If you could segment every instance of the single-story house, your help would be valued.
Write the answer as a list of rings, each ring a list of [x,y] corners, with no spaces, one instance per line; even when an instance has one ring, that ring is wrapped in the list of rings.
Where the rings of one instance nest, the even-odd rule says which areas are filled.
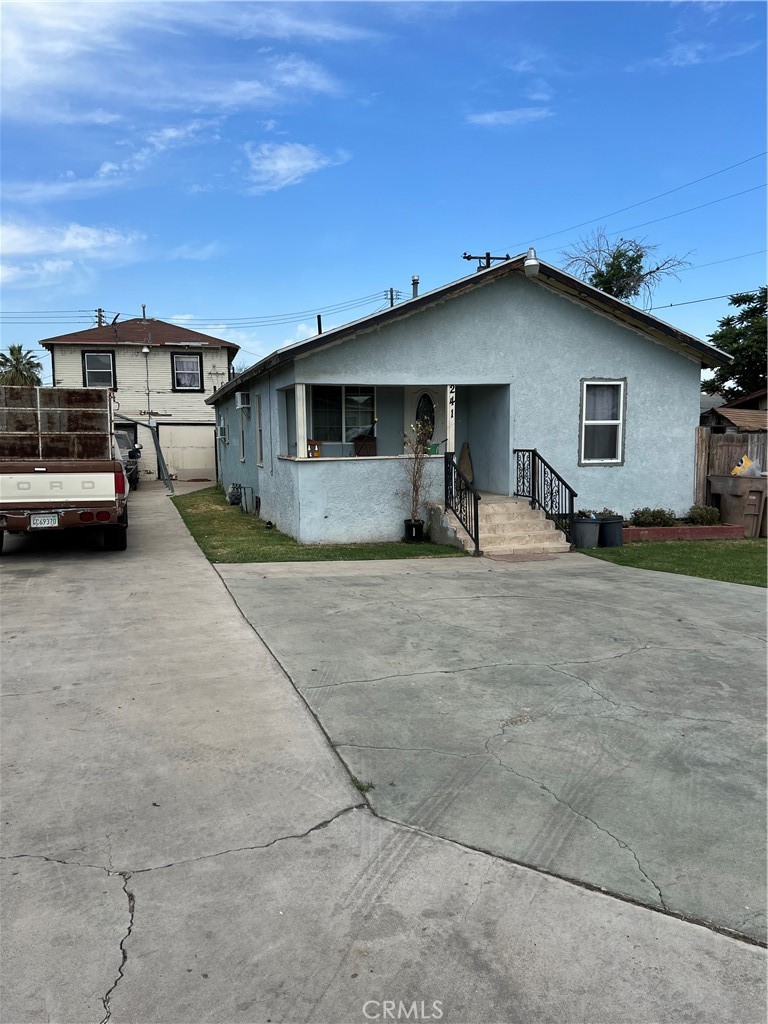
[[[205,401],[216,409],[219,480],[223,486],[240,485],[245,504],[303,543],[382,541],[401,538],[407,509],[403,438],[416,419],[431,419],[437,454],[429,458],[426,475],[428,499],[443,503],[446,487],[456,489],[452,454],[464,451],[463,466],[471,465],[467,486],[487,496],[538,495],[547,511],[569,511],[554,469],[580,507],[611,508],[626,515],[636,506],[662,506],[683,513],[693,502],[695,430],[698,424],[701,368],[729,364],[730,357],[706,343],[537,259],[532,250],[391,307],[276,351],[223,385]]]
[[[720,404],[711,408],[702,417],[701,424],[712,428],[713,432],[726,433],[738,433],[766,432],[768,428],[768,390],[764,388],[725,404]]]
[[[140,468],[142,477],[158,478],[158,461],[164,459],[169,474],[180,479],[215,479],[215,416],[205,400],[231,377],[231,363],[240,346],[176,324],[145,317],[107,323],[100,317],[97,326],[38,342],[51,353],[53,386],[111,388],[115,394],[118,428],[143,446]]]

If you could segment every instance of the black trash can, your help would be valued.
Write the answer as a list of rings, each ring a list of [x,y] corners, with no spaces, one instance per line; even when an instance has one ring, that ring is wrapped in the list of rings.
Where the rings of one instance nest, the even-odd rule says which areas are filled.
[[[618,515],[603,518],[599,520],[599,532],[598,547],[617,547],[623,545],[623,517]]]
[[[589,517],[574,516],[572,523],[572,539],[574,547],[579,548],[593,548],[598,546],[600,524],[597,519]]]

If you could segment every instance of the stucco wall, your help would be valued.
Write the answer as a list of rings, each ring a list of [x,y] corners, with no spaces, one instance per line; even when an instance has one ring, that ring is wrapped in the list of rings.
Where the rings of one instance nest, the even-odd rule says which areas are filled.
[[[700,363],[557,293],[539,281],[511,275],[398,322],[296,360],[296,379],[310,383],[401,383],[510,384],[512,416],[511,447],[535,447],[579,493],[579,506],[609,506],[625,514],[638,505],[663,505],[683,513],[693,501],[694,436],[699,414]],[[581,378],[627,379],[625,457],[623,466],[578,466]],[[460,409],[457,427],[457,449],[465,429],[475,458],[484,458],[471,431],[481,420]]]
[[[301,512],[298,539],[303,543],[349,543],[369,541],[391,541],[403,539],[403,521],[409,514],[408,482],[403,457],[380,459],[359,458],[283,462],[297,470]],[[431,457],[425,471],[425,500],[441,501],[443,490],[443,457]]]

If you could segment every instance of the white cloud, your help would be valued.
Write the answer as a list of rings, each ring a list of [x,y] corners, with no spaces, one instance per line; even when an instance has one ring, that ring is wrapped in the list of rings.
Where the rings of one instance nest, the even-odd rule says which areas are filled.
[[[110,189],[126,186],[137,173],[142,171],[163,152],[218,138],[215,132],[212,136],[206,132],[212,126],[219,125],[219,119],[206,120],[194,120],[186,124],[164,127],[147,133],[129,155],[120,161],[106,160],[101,163],[95,173],[89,176],[78,177],[71,170],[52,181],[10,182],[4,187],[5,199],[18,202],[36,203],[68,198],[82,198]]]
[[[340,150],[333,157],[322,153],[313,146],[297,143],[264,143],[258,146],[253,143],[247,143],[244,148],[250,165],[248,177],[252,183],[248,190],[252,194],[259,195],[299,183],[308,175],[322,169],[342,164],[349,159],[349,155]]]
[[[75,253],[91,257],[107,255],[117,252],[123,252],[144,238],[139,232],[123,232],[113,228],[91,227],[75,223],[59,226],[47,226],[16,223],[7,223],[2,227],[3,250],[6,255],[21,255]]]
[[[714,43],[692,40],[677,43],[669,48],[665,53],[657,57],[647,59],[630,66],[627,70],[636,71],[651,67],[666,68],[684,68],[717,63],[742,56],[756,49],[761,44],[756,41],[725,49],[719,49]]]
[[[27,122],[106,125],[118,121],[125,109],[166,110],[188,106],[217,111],[257,108],[310,94],[335,94],[340,86],[320,65],[293,54],[251,53],[246,62],[221,64],[187,49],[164,46],[163,35],[192,35],[191,30],[243,38],[308,39],[350,41],[371,35],[337,20],[317,16],[312,4],[293,12],[282,5],[252,5],[224,3],[7,3],[4,8],[3,57],[4,114]]]
[[[467,115],[466,119],[469,124],[492,127],[503,126],[518,126],[541,120],[553,116],[553,112],[548,107],[523,107],[514,109],[491,111],[482,113]]]
[[[554,91],[546,80],[542,78],[535,78],[530,86],[525,89],[525,95],[527,99],[535,103],[549,103],[554,97]]]
[[[196,246],[189,244],[184,244],[179,246],[172,250],[168,257],[171,260],[179,260],[202,261],[209,259],[221,252],[221,246],[216,240],[207,244]]]

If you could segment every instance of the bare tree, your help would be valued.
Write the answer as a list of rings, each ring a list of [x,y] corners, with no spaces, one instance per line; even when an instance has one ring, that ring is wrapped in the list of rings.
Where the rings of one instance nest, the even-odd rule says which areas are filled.
[[[661,259],[655,255],[658,245],[651,245],[644,239],[626,239],[622,237],[614,241],[610,240],[603,227],[596,229],[570,249],[562,252],[565,269],[603,291],[625,301],[629,301],[640,297],[644,308],[650,308],[654,289],[667,277],[678,277],[678,271],[691,265],[687,258],[691,253],[686,253],[684,257],[670,256]]]

